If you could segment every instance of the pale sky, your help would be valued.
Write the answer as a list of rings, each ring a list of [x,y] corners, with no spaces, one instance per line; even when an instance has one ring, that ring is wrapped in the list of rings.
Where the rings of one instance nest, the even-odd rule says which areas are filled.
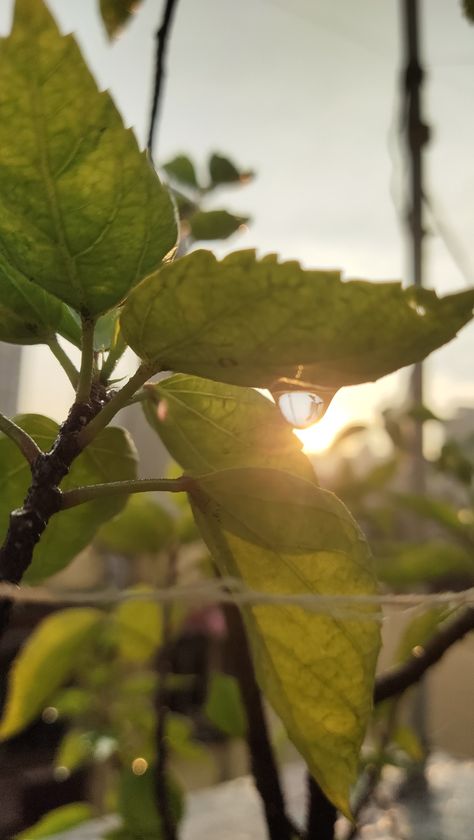
[[[221,194],[216,204],[253,216],[249,231],[219,247],[219,252],[255,246],[262,253],[274,251],[312,267],[342,267],[346,276],[396,280],[406,275],[403,239],[392,193],[402,193],[403,166],[396,148],[397,95],[400,59],[398,0],[223,0],[180,0],[172,37],[156,158],[162,161],[182,151],[203,163],[211,151],[221,151],[258,174],[253,185]],[[464,251],[471,284],[474,280],[473,198],[474,194],[474,29],[462,17],[458,0],[424,0],[423,9],[423,52],[427,70],[426,109],[433,137],[428,156],[428,191],[438,214]],[[142,144],[146,134],[154,52],[154,34],[161,15],[162,2],[146,0],[130,27],[112,47],[108,44],[93,0],[48,0],[63,31],[74,31],[101,87],[109,87],[128,125],[133,125]],[[474,327],[470,325],[452,345],[433,354],[428,364],[427,400],[435,410],[449,414],[459,404],[474,405]],[[21,410],[43,411],[46,398],[49,413],[60,419],[70,397],[45,349],[27,350],[22,381]],[[351,420],[370,419],[376,406],[401,401],[406,373],[389,376],[375,384],[343,390],[323,422],[336,426],[346,417]],[[427,284],[443,292],[466,288],[466,282],[438,237],[430,237],[427,248]],[[0,32],[8,32],[12,0],[0,0]]]

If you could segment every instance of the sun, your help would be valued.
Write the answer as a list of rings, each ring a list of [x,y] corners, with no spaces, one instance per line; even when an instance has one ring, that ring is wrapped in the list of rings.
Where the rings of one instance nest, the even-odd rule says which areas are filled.
[[[295,429],[294,433],[300,440],[303,444],[303,451],[307,454],[313,454],[323,452],[329,448],[340,431],[352,420],[349,412],[347,406],[336,401],[331,404],[323,418],[319,421],[306,429]]]

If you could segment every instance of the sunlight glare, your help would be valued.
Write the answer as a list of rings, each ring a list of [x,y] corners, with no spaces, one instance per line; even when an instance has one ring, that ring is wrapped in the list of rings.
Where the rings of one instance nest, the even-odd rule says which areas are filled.
[[[294,433],[303,444],[303,451],[307,454],[312,454],[321,452],[329,448],[335,438],[343,428],[351,422],[352,418],[347,406],[337,401],[336,404],[331,403],[325,415],[320,421],[305,429],[294,430]]]

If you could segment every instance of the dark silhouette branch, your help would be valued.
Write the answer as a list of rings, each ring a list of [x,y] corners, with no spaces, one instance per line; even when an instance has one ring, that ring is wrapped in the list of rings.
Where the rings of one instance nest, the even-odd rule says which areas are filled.
[[[337,818],[337,811],[334,806],[328,799],[316,781],[308,774],[308,792],[309,796],[307,824],[305,837],[309,840],[333,840],[334,836],[335,823]]]
[[[422,648],[416,647],[416,653],[411,656],[409,660],[379,676],[376,680],[374,691],[374,703],[377,704],[385,700],[398,695],[419,681],[430,667],[437,663],[451,646],[466,636],[469,632],[474,630],[474,608],[468,607],[459,612],[455,618],[441,627]]]
[[[74,404],[55,441],[49,452],[38,454],[31,466],[32,480],[24,501],[22,507],[11,512],[6,536],[0,550],[0,582],[19,584],[32,559],[34,548],[42,535],[52,515],[61,509],[62,494],[59,486],[81,449],[78,439],[79,433],[95,415],[99,413],[107,399],[104,388],[95,389],[89,402]],[[8,624],[12,601],[8,598],[0,598],[0,638]]]
[[[168,714],[167,697],[167,679],[171,671],[171,665],[169,657],[169,650],[172,632],[172,619],[171,604],[164,604],[162,612],[163,622],[161,655],[158,660],[158,683],[156,697],[156,740],[157,758],[155,778],[155,784],[156,802],[162,823],[164,840],[177,840],[176,823],[173,813],[170,799],[167,774],[167,768],[169,752],[166,736],[166,726]],[[172,586],[176,581],[176,552],[173,548],[169,553],[166,586]]]
[[[238,608],[233,605],[225,605],[224,609],[229,636],[233,672],[238,681],[247,719],[247,743],[249,748],[251,768],[255,783],[262,800],[270,840],[290,840],[299,831],[293,828],[286,814],[284,800],[277,767],[271,744],[260,691],[256,681],[245,629]]]
[[[157,44],[155,70],[154,84],[148,136],[147,147],[151,161],[153,162],[153,148],[156,132],[159,110],[161,102],[160,98],[165,74],[165,64],[168,44],[173,18],[177,4],[177,0],[166,0],[165,6],[161,23],[156,35]]]

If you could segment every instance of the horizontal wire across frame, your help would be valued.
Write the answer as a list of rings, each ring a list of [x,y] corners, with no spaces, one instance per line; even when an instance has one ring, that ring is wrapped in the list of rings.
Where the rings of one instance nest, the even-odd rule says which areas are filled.
[[[364,595],[322,595],[310,593],[286,594],[271,594],[248,589],[236,578],[224,578],[214,581],[210,580],[198,584],[175,586],[165,588],[147,587],[132,589],[103,588],[98,590],[77,590],[46,587],[21,587],[6,583],[0,583],[0,597],[7,597],[16,602],[61,605],[88,605],[105,606],[140,600],[161,603],[180,602],[195,603],[231,603],[243,606],[276,605],[297,606],[311,612],[333,615],[344,618],[382,621],[383,617],[378,613],[367,611],[369,606],[392,607],[404,611],[421,610],[435,606],[445,605],[455,607],[474,606],[474,587],[455,592]]]

